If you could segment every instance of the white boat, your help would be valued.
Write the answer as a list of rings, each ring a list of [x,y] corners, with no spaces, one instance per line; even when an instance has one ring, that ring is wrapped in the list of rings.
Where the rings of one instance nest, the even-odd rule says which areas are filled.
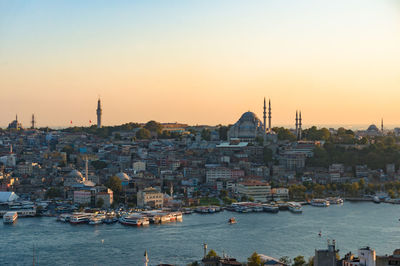
[[[374,196],[373,198],[373,202],[376,203],[381,203],[381,202],[378,196]]]
[[[88,213],[74,213],[70,218],[70,222],[71,224],[75,224],[88,223],[90,219],[93,215]]]
[[[294,202],[288,202],[288,206],[289,210],[290,211],[294,213],[302,213],[302,208],[301,204]]]
[[[344,202],[342,198],[336,197],[330,197],[332,198],[327,198],[327,200],[328,200],[330,204],[343,204]]]
[[[129,215],[127,216],[121,217],[119,221],[120,221],[121,224],[132,226],[136,226],[147,225],[150,223],[148,218],[138,215]]]
[[[18,216],[17,212],[13,211],[12,211],[5,213],[3,217],[3,223],[10,224],[14,223],[17,220]]]
[[[311,201],[311,205],[317,207],[328,207],[330,205],[329,201],[328,201],[324,199],[314,199]]]

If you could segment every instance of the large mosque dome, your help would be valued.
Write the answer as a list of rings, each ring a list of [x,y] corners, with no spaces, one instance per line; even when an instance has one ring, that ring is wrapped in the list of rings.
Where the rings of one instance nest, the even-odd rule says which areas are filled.
[[[375,125],[373,124],[369,126],[367,130],[368,131],[379,131],[378,127]]]
[[[264,126],[260,119],[252,112],[248,111],[248,112],[243,113],[239,120],[230,128],[229,133],[229,138],[238,138],[242,140],[243,141],[252,141],[258,136],[262,136],[264,132]]]

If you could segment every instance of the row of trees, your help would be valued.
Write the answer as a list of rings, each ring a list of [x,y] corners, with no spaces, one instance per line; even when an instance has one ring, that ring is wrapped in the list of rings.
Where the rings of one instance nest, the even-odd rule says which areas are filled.
[[[394,137],[386,137],[375,141],[375,143],[363,148],[364,149],[348,148],[342,147],[331,143],[327,143],[322,147],[316,147],[314,151],[314,156],[306,161],[307,166],[329,167],[330,164],[335,163],[342,163],[347,166],[356,167],[354,166],[366,164],[370,169],[385,169],[386,164],[393,163],[400,166],[400,147],[394,141]]]
[[[289,265],[296,266],[313,266],[314,264],[314,257],[309,258],[308,262],[305,261],[304,256],[299,255],[292,260],[289,257],[285,256],[279,259],[282,263]],[[244,265],[251,266],[264,266],[264,262],[262,260],[260,255],[255,252],[247,259],[247,263]],[[212,249],[206,254],[205,259],[220,259],[220,256]],[[200,265],[197,261],[192,263],[188,264],[188,266],[198,266]]]

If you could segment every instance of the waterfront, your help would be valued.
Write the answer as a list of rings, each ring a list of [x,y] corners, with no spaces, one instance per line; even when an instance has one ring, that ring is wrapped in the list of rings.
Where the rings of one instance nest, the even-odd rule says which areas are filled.
[[[300,254],[307,258],[313,255],[315,248],[326,248],[326,238],[335,239],[341,255],[367,245],[372,247],[380,254],[391,254],[395,248],[399,248],[400,230],[399,214],[400,206],[391,204],[376,204],[368,202],[351,203],[346,201],[344,205],[333,205],[327,208],[320,208],[305,206],[302,214],[294,214],[288,211],[282,211],[277,214],[265,213],[236,213],[227,211],[214,214],[194,214],[184,216],[183,222],[134,228],[124,226],[120,224],[92,226],[88,225],[73,225],[55,222],[56,218],[20,218],[15,225],[0,225],[1,238],[0,265],[27,265],[32,263],[32,247],[34,243],[39,265],[142,265],[144,249],[148,250],[151,266],[161,262],[182,265],[201,258],[203,253],[202,243],[206,242],[209,248],[215,250],[221,255],[223,251],[243,262],[254,251],[275,257],[288,256],[292,258]],[[229,225],[227,220],[232,216],[236,217],[237,224]],[[320,229],[323,237],[317,236]]]

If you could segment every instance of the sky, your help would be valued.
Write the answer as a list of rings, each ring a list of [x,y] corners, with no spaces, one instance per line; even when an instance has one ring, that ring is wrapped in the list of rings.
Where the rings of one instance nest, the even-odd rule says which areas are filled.
[[[18,115],[19,120],[27,127],[34,112],[38,126],[52,126],[87,125],[96,120],[97,99],[101,96],[103,111],[103,125],[115,125],[130,122],[145,122],[150,120],[210,125],[235,123],[244,112],[251,111],[262,117],[263,97],[272,99],[272,125],[294,124],[296,110],[302,110],[303,124],[379,124],[382,116],[386,125],[400,126],[400,2],[396,0],[267,0],[257,1],[219,0],[175,1],[165,0],[132,1],[50,0],[32,1],[0,0],[0,127],[5,127]]]

